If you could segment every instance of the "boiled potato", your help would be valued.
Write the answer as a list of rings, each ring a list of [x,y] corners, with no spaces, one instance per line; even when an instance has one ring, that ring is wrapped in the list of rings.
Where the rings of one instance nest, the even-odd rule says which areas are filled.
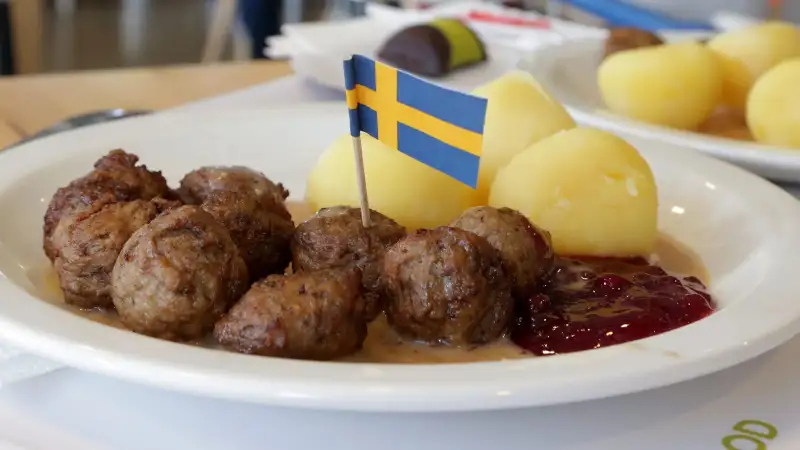
[[[429,228],[447,224],[458,216],[464,210],[476,204],[475,190],[385,145],[363,133],[361,137],[369,203],[371,208],[386,215],[407,228]],[[345,134],[322,153],[307,180],[305,201],[314,209],[339,205],[360,206],[351,137]]]
[[[479,175],[478,195],[482,203],[487,200],[491,184],[497,171],[508,163],[514,156],[533,143],[558,131],[575,127],[575,122],[563,107],[546,93],[530,74],[520,71],[514,71],[498,79],[473,91],[474,95],[489,99],[484,132],[484,142]]]
[[[520,211],[534,223],[551,233],[555,252],[566,255],[603,256],[620,256],[647,255],[654,251],[657,238],[657,189],[651,169],[635,148],[620,138],[600,130],[580,127],[556,134],[528,147],[499,172],[492,186],[489,203],[496,207],[506,206]]]
[[[635,49],[616,53],[603,61],[598,70],[598,83],[601,94],[609,109],[619,114],[646,122],[682,129],[694,129],[706,119],[718,103],[722,90],[722,78],[720,66],[714,54],[704,46],[693,42],[682,43]]]
[[[791,23],[772,21],[723,33],[710,40],[708,45],[719,57],[723,71],[723,101],[729,106],[744,111],[748,92],[759,77],[768,70],[785,59],[800,55],[800,30]]]
[[[747,106],[747,121],[752,133],[757,141],[768,144],[800,149],[800,58],[795,58],[781,63],[763,75],[754,85],[749,96]]]

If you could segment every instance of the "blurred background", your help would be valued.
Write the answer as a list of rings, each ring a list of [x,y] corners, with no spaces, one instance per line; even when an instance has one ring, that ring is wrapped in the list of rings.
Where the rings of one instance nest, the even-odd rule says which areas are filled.
[[[676,33],[682,38],[705,39],[717,32],[772,17],[800,23],[800,0],[0,0],[0,149],[11,143],[81,126],[173,108],[197,102],[242,100],[238,104],[269,105],[269,83],[283,79],[284,86],[294,86],[295,91],[275,87],[283,92],[318,92],[325,87],[328,95],[339,94],[340,56],[380,45],[388,29],[428,16],[479,13],[485,16],[469,19],[486,41],[514,52],[528,52],[537,46],[567,38],[598,36],[604,28],[633,27],[660,34]],[[516,66],[517,58],[493,58],[482,77],[494,70],[502,73]],[[724,116],[725,129],[747,130],[742,116]],[[467,91],[478,85],[453,86]]]
[[[363,13],[365,0],[0,0],[0,75],[62,72],[123,67],[155,66],[261,58],[265,37],[279,33],[282,24],[313,21],[336,20]],[[800,0],[779,1],[757,0],[626,0],[631,4],[648,8],[682,20],[700,22],[722,9],[761,18],[777,14],[788,20],[800,21]],[[521,0],[493,2],[554,14],[591,25],[606,20],[604,9],[620,2],[616,0]],[[379,2],[404,7],[417,7],[442,1],[403,0]]]

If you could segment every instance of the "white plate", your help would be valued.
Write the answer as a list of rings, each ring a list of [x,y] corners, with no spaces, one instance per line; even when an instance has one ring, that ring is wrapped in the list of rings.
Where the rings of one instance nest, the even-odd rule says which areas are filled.
[[[35,353],[87,370],[174,390],[254,402],[316,408],[397,411],[479,410],[563,403],[639,391],[696,377],[739,363],[784,342],[798,331],[800,279],[795,273],[800,264],[800,205],[789,194],[745,171],[690,151],[647,144],[640,148],[653,167],[659,183],[661,229],[692,248],[703,259],[712,279],[710,287],[722,310],[701,321],[672,332],[628,344],[584,352],[540,358],[484,363],[419,366],[309,362],[241,355],[162,341],[95,323],[37,299],[42,287],[37,277],[27,278],[49,266],[41,251],[41,223],[48,200],[57,187],[86,172],[94,160],[111,148],[121,147],[137,154],[151,167],[160,168],[172,183],[194,167],[210,164],[243,164],[264,171],[268,176],[285,183],[295,197],[302,198],[306,174],[323,147],[348,130],[347,117],[340,102],[215,115],[161,115],[126,120],[42,139],[0,154],[0,209],[4,221],[0,230],[0,269],[8,278],[0,277],[0,337]]]
[[[297,48],[290,61],[293,70],[298,74],[337,90],[344,90],[343,60],[356,53],[375,58],[383,42],[395,32],[413,22],[409,21],[388,22],[374,19],[360,19],[346,22],[331,22],[293,28],[286,26],[286,36]],[[447,76],[430,80],[444,86],[463,91],[469,91],[501,76],[515,68],[521,53],[500,45],[486,44],[489,58],[486,62],[458,70]]]
[[[800,182],[800,151],[740,141],[673,129],[629,119],[607,111],[598,89],[596,79],[597,67],[602,58],[603,41],[598,39],[583,39],[541,47],[521,60],[519,67],[529,72],[560,102],[567,108],[578,122],[613,131],[620,134],[673,144],[682,147],[695,149],[746,168],[767,178],[787,182]]]

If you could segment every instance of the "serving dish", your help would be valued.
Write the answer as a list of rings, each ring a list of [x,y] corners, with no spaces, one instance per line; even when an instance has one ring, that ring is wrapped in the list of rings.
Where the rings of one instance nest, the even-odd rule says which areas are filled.
[[[799,286],[792,272],[800,261],[800,238],[793,228],[800,218],[800,207],[790,195],[754,175],[688,150],[632,139],[654,170],[659,187],[659,220],[661,231],[694,250],[707,269],[711,292],[718,301],[719,311],[693,324],[655,337],[601,349],[547,357],[464,364],[412,365],[300,361],[250,356],[162,341],[92,322],[44,300],[51,296],[41,274],[50,266],[41,249],[41,217],[54,190],[84,172],[87,166],[111,148],[123,147],[162,172],[173,183],[189,170],[202,165],[247,165],[283,182],[294,198],[302,200],[306,177],[322,149],[348,128],[339,103],[302,105],[269,110],[201,116],[169,114],[134,119],[48,137],[0,154],[0,205],[5,220],[1,229],[0,336],[9,342],[71,366],[164,388],[244,401],[315,408],[384,411],[430,411],[496,409],[572,402],[644,390],[689,379],[729,367],[781,344],[799,331],[800,305],[794,299]]]
[[[796,150],[674,129],[630,119],[608,111],[599,92],[597,81],[597,68],[603,57],[604,38],[585,38],[544,46],[534,50],[520,60],[519,68],[532,74],[552,96],[566,107],[576,120],[584,124],[608,130],[618,134],[697,150],[740,166],[769,179],[786,182],[800,182],[800,154]]]

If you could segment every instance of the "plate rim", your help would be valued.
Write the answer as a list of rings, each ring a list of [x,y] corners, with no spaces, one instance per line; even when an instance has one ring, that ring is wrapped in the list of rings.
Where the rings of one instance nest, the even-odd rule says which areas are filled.
[[[800,304],[776,302],[775,297],[793,298],[791,282],[767,287],[767,305],[784,309],[770,317],[775,327],[761,331],[745,342],[685,354],[678,365],[675,359],[655,351],[668,339],[727,321],[734,304],[704,320],[668,333],[634,342],[656,350],[637,353],[637,367],[624,372],[593,366],[631,350],[626,344],[591,351],[543,358],[466,364],[470,369],[464,374],[465,364],[428,365],[408,365],[331,362],[323,363],[248,356],[166,342],[89,321],[42,301],[33,301],[22,311],[0,310],[0,336],[7,342],[78,368],[144,384],[201,395],[277,405],[323,409],[377,411],[445,411],[503,409],[574,402],[646,390],[694,378],[738,364],[785,342],[800,331]],[[51,151],[56,142],[65,147],[82,143],[86,136],[100,132],[115,136],[146,125],[152,138],[162,129],[171,134],[190,127],[200,117],[197,113],[168,114],[132,119],[52,136],[0,153],[0,194],[25,174],[37,172],[42,166],[19,168],[19,164]],[[791,224],[800,222],[800,203],[778,187],[743,170],[692,151],[675,152],[680,162],[715,168],[717,177],[731,177],[752,191],[771,199],[760,207],[778,208],[786,218],[785,239],[777,250],[787,261],[800,262],[800,234],[794,233]],[[259,120],[302,119],[325,120],[342,117],[341,102],[320,102],[260,109]],[[0,276],[0,305],[13,304],[12,296],[37,300],[4,277]],[[557,391],[564,381],[553,372],[533,386],[530,376],[541,376],[543,371],[576,370],[563,376],[585,386],[567,395]],[[252,116],[252,109],[239,116],[230,112],[203,116],[218,117],[213,126]],[[591,368],[602,381],[589,383],[583,370]],[[6,180],[3,176],[18,169],[23,174]],[[631,389],[626,383],[636,379],[637,388]],[[242,370],[233,372],[224,367],[229,365]],[[786,277],[792,273],[788,265],[784,270]],[[183,128],[176,125],[176,121],[184,121]],[[55,326],[46,325],[56,319]]]

